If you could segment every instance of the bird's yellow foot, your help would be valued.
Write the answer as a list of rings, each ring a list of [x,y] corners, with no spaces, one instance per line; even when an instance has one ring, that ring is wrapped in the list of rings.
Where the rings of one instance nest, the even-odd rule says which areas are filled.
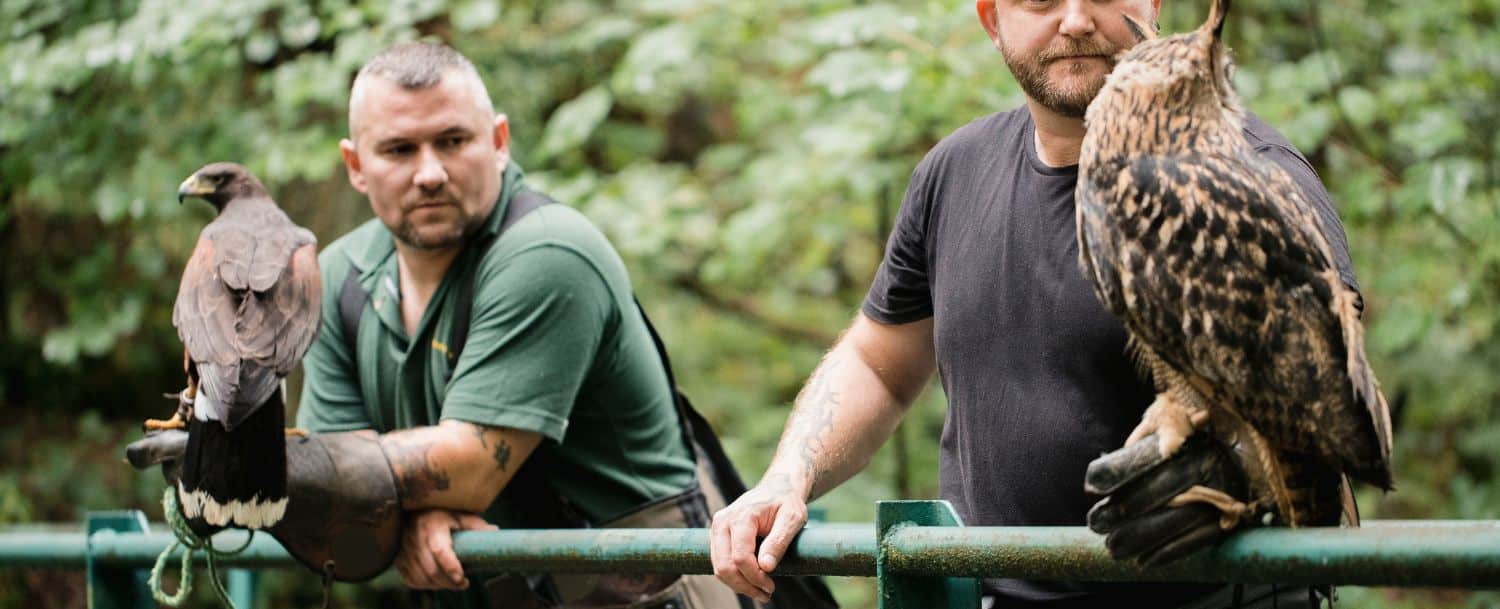
[[[309,436],[309,432],[303,429],[297,428],[285,428],[284,432],[287,437],[294,436],[305,438]]]
[[[1231,530],[1237,527],[1240,523],[1254,514],[1255,510],[1252,506],[1238,500],[1222,491],[1204,486],[1196,485],[1173,497],[1168,503],[1168,507],[1178,507],[1196,502],[1207,503],[1220,510],[1222,514],[1219,523],[1222,530]]]
[[[1165,392],[1158,394],[1156,399],[1144,413],[1141,422],[1132,432],[1124,444],[1128,446],[1154,433],[1158,440],[1158,448],[1163,459],[1172,456],[1192,433],[1196,427],[1208,419],[1208,411],[1199,409],[1192,409],[1170,394]]]
[[[174,414],[170,419],[164,421],[153,419],[147,419],[143,424],[143,429],[146,431],[169,430],[173,429],[184,430],[188,427],[185,422],[178,414]]]

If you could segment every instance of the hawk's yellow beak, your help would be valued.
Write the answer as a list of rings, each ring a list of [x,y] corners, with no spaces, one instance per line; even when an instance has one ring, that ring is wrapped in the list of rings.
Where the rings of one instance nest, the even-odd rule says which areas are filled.
[[[215,191],[215,186],[211,181],[204,179],[198,174],[195,173],[183,182],[179,187],[177,194],[180,205],[185,198],[192,196],[205,196]]]

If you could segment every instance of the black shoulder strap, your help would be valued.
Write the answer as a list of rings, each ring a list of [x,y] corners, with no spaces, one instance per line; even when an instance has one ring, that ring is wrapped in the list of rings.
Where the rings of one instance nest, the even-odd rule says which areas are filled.
[[[450,375],[465,345],[469,331],[474,289],[478,274],[478,265],[500,236],[524,216],[536,209],[556,202],[546,196],[528,188],[523,188],[513,195],[505,214],[497,231],[474,244],[472,253],[476,271],[469,274],[467,281],[460,283],[448,345],[448,355]]]
[[[360,269],[351,268],[339,290],[338,307],[345,344],[352,360],[357,359],[357,340],[359,324],[369,297],[359,282]],[[528,213],[540,207],[555,202],[546,196],[529,189],[524,188],[513,195],[505,214],[497,231],[472,245],[470,251],[476,265],[504,232]],[[472,273],[468,280],[460,284],[454,319],[448,342],[450,374],[465,344],[469,330],[474,283],[477,273]]]
[[[710,466],[710,470],[722,496],[728,501],[732,501],[747,490],[746,486],[709,423],[692,405],[677,383],[664,342],[637,298],[634,303],[650,335],[666,374],[677,409],[684,439],[687,445],[695,454],[695,458],[704,459]]]
[[[368,298],[368,294],[359,283],[360,270],[351,266],[340,289],[338,299],[338,308],[344,341],[351,360],[355,360],[357,356],[357,336],[360,319],[363,313]]]

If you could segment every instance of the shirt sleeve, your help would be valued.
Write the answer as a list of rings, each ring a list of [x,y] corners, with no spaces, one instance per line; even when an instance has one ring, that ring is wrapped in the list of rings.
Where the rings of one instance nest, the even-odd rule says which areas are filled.
[[[885,250],[884,256],[862,306],[865,315],[875,321],[886,324],[902,324],[924,319],[934,314],[930,288],[926,234],[930,216],[933,177],[930,168],[932,158],[930,154],[913,172]]]
[[[349,264],[335,265],[326,260],[319,260],[323,271],[323,305],[319,330],[302,363],[304,373],[302,390],[296,421],[299,428],[315,433],[361,430],[374,428],[363,403],[354,357],[348,350],[338,304],[345,273],[352,272]]]
[[[470,332],[444,399],[441,418],[537,432],[554,441],[562,442],[575,400],[593,364],[612,316],[617,317],[615,301],[602,274],[584,254],[560,244],[537,244],[520,251],[501,263],[484,265],[477,279]]]
[[[1342,280],[1355,291],[1359,291],[1345,232],[1329,193],[1308,161],[1299,152],[1279,144],[1261,141],[1255,149],[1262,157],[1275,163],[1288,173],[1312,206],[1329,241],[1334,257],[1334,263]]]

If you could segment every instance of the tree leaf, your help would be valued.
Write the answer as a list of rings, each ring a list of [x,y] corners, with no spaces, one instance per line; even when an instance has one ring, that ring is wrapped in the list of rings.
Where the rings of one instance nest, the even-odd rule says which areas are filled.
[[[613,103],[613,98],[608,89],[603,86],[595,86],[559,107],[548,119],[542,141],[536,153],[538,160],[542,161],[583,144],[608,115]]]

